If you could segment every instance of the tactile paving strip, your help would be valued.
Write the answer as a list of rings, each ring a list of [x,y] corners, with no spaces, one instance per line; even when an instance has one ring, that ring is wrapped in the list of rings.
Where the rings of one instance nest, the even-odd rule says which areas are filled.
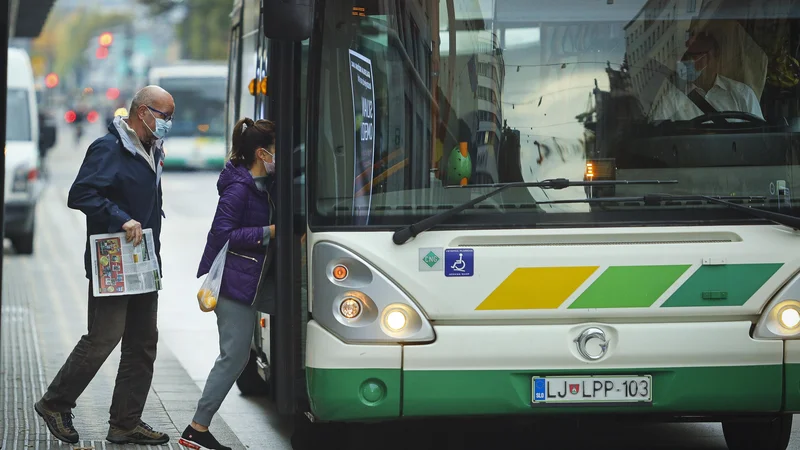
[[[27,284],[10,280],[25,264],[6,265],[3,287],[2,332],[0,339],[0,406],[0,434],[2,438],[2,449],[17,450],[62,448],[67,449],[181,449],[175,441],[162,446],[116,445],[103,440],[83,440],[73,446],[54,439],[33,409],[34,404],[44,392],[47,386],[44,364],[38,338],[39,334],[31,296],[36,294],[25,288]],[[92,408],[97,414],[82,419],[90,419],[94,426],[87,430],[85,425],[78,430],[93,437],[107,431],[106,409]],[[102,393],[90,391],[107,383],[99,376],[79,400],[83,403],[92,403]],[[159,422],[170,420],[164,412]],[[110,385],[101,389],[110,395]],[[76,428],[80,424],[76,416]]]

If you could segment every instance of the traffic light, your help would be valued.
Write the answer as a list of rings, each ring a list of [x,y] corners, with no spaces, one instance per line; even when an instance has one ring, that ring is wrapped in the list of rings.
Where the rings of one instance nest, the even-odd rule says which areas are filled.
[[[108,57],[109,52],[107,47],[98,47],[96,51],[96,58],[99,59],[104,59]]]
[[[58,75],[54,73],[51,73],[46,76],[45,80],[45,84],[47,88],[51,89],[56,87],[59,83],[59,79]]]
[[[106,92],[106,98],[110,100],[115,100],[119,98],[120,94],[120,90],[116,88],[108,88]]]
[[[110,47],[113,42],[113,34],[109,32],[104,32],[99,36],[98,40],[101,47]]]

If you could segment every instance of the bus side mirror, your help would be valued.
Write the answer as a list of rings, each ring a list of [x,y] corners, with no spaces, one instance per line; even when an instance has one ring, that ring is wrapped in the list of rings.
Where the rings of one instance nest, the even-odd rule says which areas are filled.
[[[263,27],[265,36],[269,39],[296,41],[302,41],[311,37],[314,16],[313,9],[313,2],[316,0],[263,0]]]

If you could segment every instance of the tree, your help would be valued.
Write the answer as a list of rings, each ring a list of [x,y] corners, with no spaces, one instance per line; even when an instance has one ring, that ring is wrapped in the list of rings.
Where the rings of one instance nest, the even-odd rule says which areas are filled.
[[[227,59],[230,20],[229,15],[233,6],[233,0],[222,1],[218,0],[137,0],[148,7],[153,14],[161,14],[170,12],[177,8],[185,8],[186,14],[182,22],[177,25],[176,31],[182,42],[183,57],[187,59],[212,60],[223,60]]]
[[[92,37],[104,29],[128,23],[133,19],[131,15],[121,14],[105,14],[95,13],[84,10],[75,10],[65,15],[59,14],[51,14],[45,24],[42,32],[39,37],[32,42],[32,56],[41,56],[49,61],[49,71],[64,74],[70,72],[80,60],[87,43]]]

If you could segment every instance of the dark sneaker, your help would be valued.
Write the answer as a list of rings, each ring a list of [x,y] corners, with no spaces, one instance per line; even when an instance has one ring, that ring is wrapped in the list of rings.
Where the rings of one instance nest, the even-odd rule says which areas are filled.
[[[220,444],[209,431],[202,432],[195,430],[191,425],[186,428],[178,442],[183,447],[195,450],[231,450],[231,448]]]
[[[113,425],[111,425],[106,439],[110,442],[117,444],[161,445],[169,442],[169,436],[165,433],[156,431],[144,422],[140,420],[138,425],[132,430],[123,430]]]
[[[35,403],[34,408],[37,413],[45,422],[50,432],[58,439],[67,443],[73,444],[79,442],[79,435],[73,426],[72,419],[75,416],[70,412],[58,412],[47,409],[43,404],[41,400]]]

